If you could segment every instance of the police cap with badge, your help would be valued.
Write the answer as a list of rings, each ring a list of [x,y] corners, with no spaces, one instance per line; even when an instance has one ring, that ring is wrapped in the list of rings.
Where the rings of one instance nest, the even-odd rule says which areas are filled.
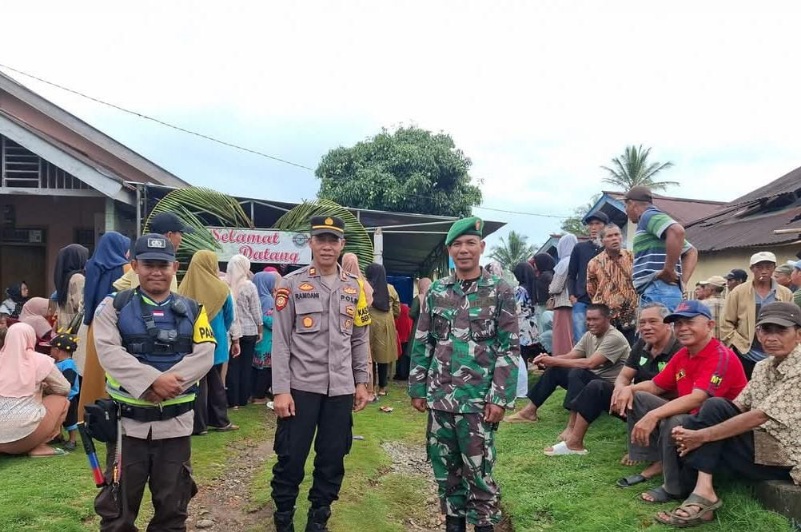
[[[333,216],[312,216],[310,220],[311,229],[310,234],[313,236],[325,234],[330,234],[343,239],[345,235],[345,223],[341,218]]]

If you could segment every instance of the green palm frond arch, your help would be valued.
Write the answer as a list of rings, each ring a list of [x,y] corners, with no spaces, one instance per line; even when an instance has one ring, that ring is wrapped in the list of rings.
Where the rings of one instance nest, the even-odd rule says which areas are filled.
[[[349,210],[330,200],[321,199],[303,202],[287,212],[274,224],[274,228],[283,231],[308,232],[309,228],[309,219],[313,216],[337,216],[345,221],[345,237],[346,241],[345,252],[353,252],[358,258],[362,270],[373,261],[373,245],[369,234],[357,219]]]
[[[182,278],[193,254],[200,250],[218,251],[221,249],[206,226],[237,227],[253,228],[252,222],[234,197],[204,187],[191,187],[184,189],[177,189],[170,192],[155,205],[144,225],[144,233],[149,232],[150,222],[155,215],[166,212],[173,212],[186,224],[195,230],[191,233],[184,234],[182,243],[177,253],[177,257],[180,262],[179,278]]]

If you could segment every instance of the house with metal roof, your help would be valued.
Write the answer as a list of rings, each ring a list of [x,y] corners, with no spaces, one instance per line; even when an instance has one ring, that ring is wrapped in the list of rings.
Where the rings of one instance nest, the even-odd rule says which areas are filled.
[[[34,294],[49,294],[52,289],[52,273],[58,249],[70,243],[79,243],[91,249],[104,231],[115,230],[131,235],[137,231],[138,184],[155,184],[181,188],[189,186],[186,182],[32,91],[12,78],[0,73],[0,221],[0,288],[24,279]]]
[[[774,181],[728,203],[715,212],[698,218],[685,226],[687,237],[699,251],[699,265],[694,280],[707,278],[713,275],[724,275],[733,268],[748,269],[750,256],[757,251],[770,251],[776,254],[779,263],[797,259],[801,244],[801,166]]]

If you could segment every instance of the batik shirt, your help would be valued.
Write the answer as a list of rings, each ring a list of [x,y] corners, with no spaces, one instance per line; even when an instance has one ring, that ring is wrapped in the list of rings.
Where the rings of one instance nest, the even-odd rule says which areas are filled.
[[[746,410],[760,410],[770,418],[754,431],[755,462],[759,464],[778,466],[792,466],[791,476],[796,484],[801,484],[801,419],[801,346],[797,346],[794,350],[782,360],[771,356],[756,364],[751,380],[734,401]]]
[[[638,304],[638,297],[632,282],[632,270],[633,260],[631,252],[627,250],[621,250],[617,257],[612,257],[605,250],[588,262],[586,290],[593,303],[607,305],[612,313],[611,317],[615,326],[633,330],[636,324],[636,311]]]
[[[519,342],[514,290],[503,280],[484,271],[481,277],[474,281],[464,283],[451,276],[435,281],[430,288],[423,303],[412,350],[409,383],[409,395],[413,398],[425,398],[429,408],[454,413],[480,413],[488,402],[507,408],[514,404],[518,372]]]

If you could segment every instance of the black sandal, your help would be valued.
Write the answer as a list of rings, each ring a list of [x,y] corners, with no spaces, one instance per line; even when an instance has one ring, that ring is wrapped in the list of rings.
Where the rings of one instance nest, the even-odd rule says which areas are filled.
[[[648,481],[649,479],[641,474],[638,474],[618,479],[615,485],[620,488],[624,488],[631,487],[638,484]]]

